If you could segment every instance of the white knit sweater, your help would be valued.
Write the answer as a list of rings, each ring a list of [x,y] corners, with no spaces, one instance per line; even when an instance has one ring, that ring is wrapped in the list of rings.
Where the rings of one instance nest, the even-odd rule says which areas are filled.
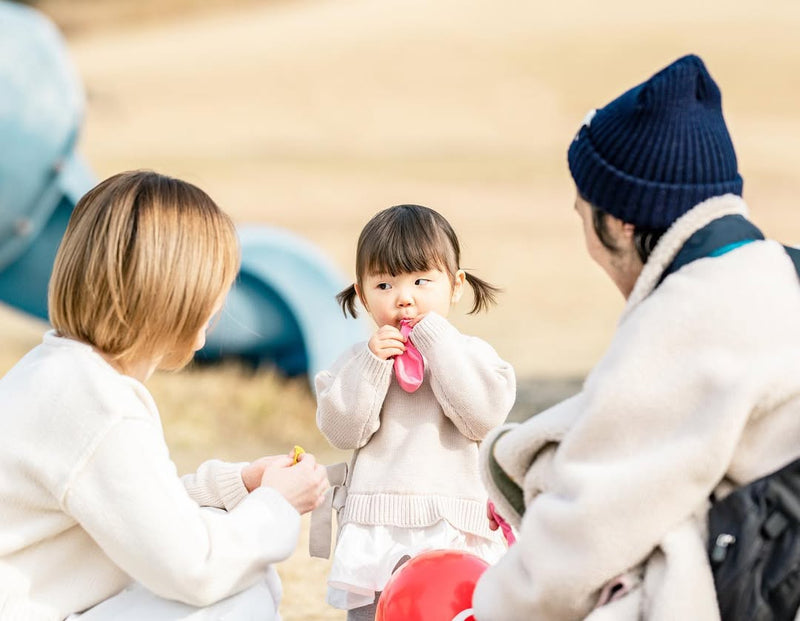
[[[287,558],[297,545],[300,515],[276,490],[261,488],[248,495],[240,477],[241,465],[207,461],[195,474],[181,481],[169,456],[156,406],[145,386],[115,370],[89,346],[51,333],[0,380],[0,620],[59,620],[110,597],[134,579],[158,595],[197,606],[207,605],[265,579],[276,587],[276,602],[280,596],[279,583],[270,564]],[[225,508],[229,511],[204,509],[200,505]]]
[[[800,281],[783,247],[772,241],[755,241],[718,257],[695,260],[669,276],[656,288],[659,278],[691,234],[722,215],[748,213],[743,200],[729,194],[703,202],[678,220],[660,240],[636,283],[608,351],[588,377],[580,393],[510,430],[499,430],[484,443],[483,467],[491,450],[503,470],[524,492],[526,507],[517,544],[479,579],[474,596],[475,617],[480,621],[518,620],[559,621],[574,619],[646,621],[685,619],[708,621],[720,619],[705,544],[705,517],[709,496],[716,487],[749,482],[800,456]],[[592,611],[602,586],[626,571],[635,586],[625,597]],[[514,512],[486,469],[484,478],[501,513],[515,522]]]
[[[316,378],[318,404],[317,421],[322,432],[334,446],[344,449],[360,448],[341,520],[368,525],[378,524],[405,527],[425,527],[443,518],[464,532],[495,538],[488,529],[485,511],[486,494],[478,472],[478,443],[490,430],[504,421],[514,402],[516,387],[512,366],[500,359],[492,347],[478,338],[462,335],[443,317],[431,312],[413,328],[410,339],[426,359],[424,383],[413,393],[407,393],[398,384],[393,371],[393,360],[380,360],[361,342],[341,357],[330,370],[319,373]]]

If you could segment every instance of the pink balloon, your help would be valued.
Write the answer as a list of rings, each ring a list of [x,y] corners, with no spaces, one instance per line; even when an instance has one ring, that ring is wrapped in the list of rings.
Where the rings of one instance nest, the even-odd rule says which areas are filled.
[[[411,393],[417,390],[422,383],[424,378],[424,363],[422,355],[409,339],[406,342],[406,349],[404,353],[394,358],[394,368],[398,383],[406,391]],[[402,335],[407,338],[411,332],[411,328],[407,319],[401,320],[400,330]]]
[[[471,611],[473,592],[478,578],[490,565],[475,555],[455,550],[434,550],[421,554],[405,563],[389,580],[378,602],[375,621],[474,621]]]

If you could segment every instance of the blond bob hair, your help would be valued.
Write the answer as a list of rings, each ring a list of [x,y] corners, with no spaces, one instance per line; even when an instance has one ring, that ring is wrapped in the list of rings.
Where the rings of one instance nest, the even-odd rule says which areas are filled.
[[[123,369],[141,362],[157,362],[159,369],[174,370],[183,367],[192,359],[197,336],[236,277],[240,261],[240,252],[234,224],[207,194],[192,184],[149,171],[131,171],[112,176],[89,191],[76,205],[57,253],[49,286],[49,314],[52,325],[60,335],[87,342],[108,356]]]

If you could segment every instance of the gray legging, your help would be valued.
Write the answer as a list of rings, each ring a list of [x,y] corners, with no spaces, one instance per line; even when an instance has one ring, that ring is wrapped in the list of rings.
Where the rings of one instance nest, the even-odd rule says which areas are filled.
[[[379,599],[381,592],[377,592],[373,603],[365,606],[349,610],[347,616],[347,621],[374,621],[376,613],[378,599]]]
[[[376,615],[377,603],[382,592],[377,592],[373,603],[365,606],[349,610],[347,616],[347,621],[374,621]],[[412,557],[404,555],[395,566],[392,571],[392,574]]]

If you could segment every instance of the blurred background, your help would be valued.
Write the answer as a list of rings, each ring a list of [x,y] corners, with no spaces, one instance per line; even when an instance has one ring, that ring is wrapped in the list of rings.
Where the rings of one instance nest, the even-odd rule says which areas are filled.
[[[679,0],[657,4],[625,0],[499,1],[437,0],[44,0],[32,4],[60,27],[88,98],[77,149],[99,179],[126,169],[148,168],[191,181],[206,190],[240,224],[269,224],[291,230],[318,247],[344,279],[353,280],[355,242],[362,226],[376,211],[397,203],[420,203],[439,210],[453,224],[462,242],[463,266],[504,289],[499,305],[486,314],[467,316],[470,300],[463,300],[450,316],[457,328],[488,340],[516,369],[521,385],[514,416],[520,419],[573,392],[608,344],[624,302],[612,284],[585,254],[566,162],[566,148],[588,109],[601,106],[686,52],[701,55],[723,91],[723,109],[736,147],[752,217],[767,235],[792,244],[800,243],[798,152],[800,148],[800,2],[775,0],[765,3]],[[329,462],[348,457],[329,447],[314,425],[314,403],[306,377],[287,379],[271,368],[253,371],[231,363],[154,376],[149,385],[161,410],[174,459],[183,472],[210,456],[244,461],[300,443]],[[304,546],[281,569],[285,590],[283,613],[286,620],[344,618],[323,603],[326,562],[308,559]],[[39,341],[47,325],[0,304],[0,374]]]

